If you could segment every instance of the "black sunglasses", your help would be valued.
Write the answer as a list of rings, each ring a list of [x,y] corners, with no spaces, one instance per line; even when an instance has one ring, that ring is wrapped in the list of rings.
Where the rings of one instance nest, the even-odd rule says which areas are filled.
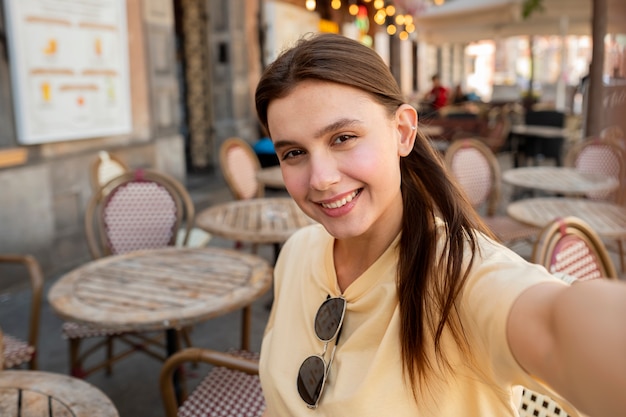
[[[319,308],[316,314],[314,324],[315,333],[319,340],[325,343],[323,351],[320,355],[312,355],[305,359],[298,372],[297,381],[297,386],[299,394],[308,407],[312,409],[316,408],[321,397],[330,369],[338,342],[345,314],[346,306],[346,300],[342,297],[328,297]],[[324,360],[328,345],[335,338],[335,343],[328,364]]]

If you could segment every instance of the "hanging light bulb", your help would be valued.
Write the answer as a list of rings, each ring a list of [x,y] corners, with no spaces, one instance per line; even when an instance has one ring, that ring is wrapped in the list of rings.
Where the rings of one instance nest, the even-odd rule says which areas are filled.
[[[308,11],[314,11],[316,8],[316,0],[306,0],[305,5],[305,6]]]
[[[339,10],[341,7],[341,0],[332,0],[331,3],[331,7],[336,10]]]
[[[356,16],[358,14],[359,10],[359,6],[356,4],[351,4],[349,7],[349,11],[350,15]]]
[[[389,35],[394,35],[396,33],[397,29],[395,25],[388,25],[386,30]]]

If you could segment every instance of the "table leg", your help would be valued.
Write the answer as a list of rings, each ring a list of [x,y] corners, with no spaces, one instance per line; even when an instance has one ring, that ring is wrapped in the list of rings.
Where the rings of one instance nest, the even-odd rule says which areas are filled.
[[[250,346],[250,340],[249,334],[250,336],[251,320],[251,306],[247,306],[242,309],[242,325],[241,332],[242,330],[241,339],[241,349],[245,350],[249,350]]]
[[[179,345],[178,334],[176,329],[171,328],[166,330],[166,351],[167,357],[171,356],[179,350]],[[180,367],[174,371],[173,378],[174,391],[176,396],[177,403],[181,404],[183,399],[183,395],[184,395],[181,381],[182,377]]]

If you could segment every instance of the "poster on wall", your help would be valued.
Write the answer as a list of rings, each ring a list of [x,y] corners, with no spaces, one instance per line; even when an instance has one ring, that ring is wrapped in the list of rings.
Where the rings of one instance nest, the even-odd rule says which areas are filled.
[[[126,0],[3,0],[4,2],[18,142],[27,145],[130,133],[132,126],[128,62],[126,11]]]

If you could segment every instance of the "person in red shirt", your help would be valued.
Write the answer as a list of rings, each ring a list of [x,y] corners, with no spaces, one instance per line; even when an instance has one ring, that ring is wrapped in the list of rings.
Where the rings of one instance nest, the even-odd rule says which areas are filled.
[[[440,77],[437,73],[431,77],[433,86],[428,95],[428,100],[434,110],[438,110],[446,105],[448,101],[448,89],[441,85]]]

